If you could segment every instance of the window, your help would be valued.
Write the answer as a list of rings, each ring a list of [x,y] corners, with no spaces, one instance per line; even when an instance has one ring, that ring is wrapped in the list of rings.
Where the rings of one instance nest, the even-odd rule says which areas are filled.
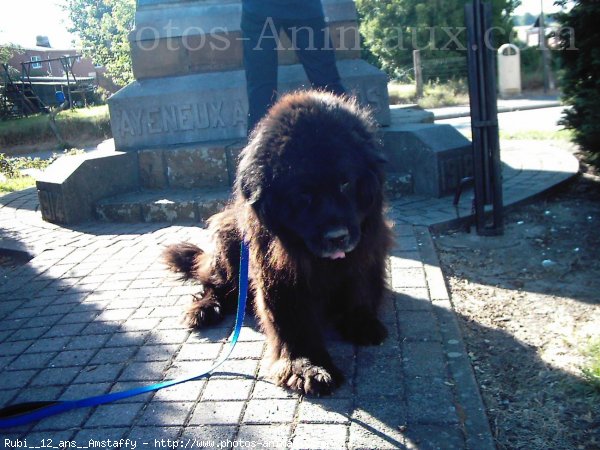
[[[32,65],[31,63],[31,68],[36,69],[40,69],[42,68],[42,64],[40,63],[36,63],[37,61],[41,61],[41,57],[39,56],[31,56],[31,60],[33,63]]]

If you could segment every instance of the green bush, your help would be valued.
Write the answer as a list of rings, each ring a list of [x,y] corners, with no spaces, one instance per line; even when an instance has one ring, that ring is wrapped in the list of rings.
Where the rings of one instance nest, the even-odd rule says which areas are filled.
[[[590,154],[590,161],[600,168],[600,48],[598,44],[600,40],[600,28],[597,23],[600,13],[600,1],[585,1],[577,0],[570,12],[557,15],[562,27],[560,51],[561,67],[560,81],[564,102],[572,107],[564,113],[562,123],[565,127],[573,130],[575,141]],[[574,35],[569,31],[574,29]]]

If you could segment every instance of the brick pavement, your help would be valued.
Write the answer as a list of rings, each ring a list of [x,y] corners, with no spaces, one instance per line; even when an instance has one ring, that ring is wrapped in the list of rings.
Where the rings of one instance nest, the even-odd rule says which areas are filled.
[[[77,410],[14,429],[0,431],[0,446],[25,441],[30,448],[73,440],[79,447],[88,446],[90,440],[106,443],[126,439],[142,448],[165,448],[175,442],[214,448],[221,443],[254,444],[261,448],[345,448],[486,449],[494,447],[488,423],[427,227],[447,216],[447,200],[409,199],[393,204],[389,214],[396,219],[397,245],[390,258],[390,293],[380,314],[391,335],[380,347],[357,348],[332,337],[329,348],[348,381],[329,398],[303,398],[272,385],[265,377],[263,337],[248,318],[233,356],[209,378],[102,406]],[[162,266],[159,257],[163,245],[185,239],[200,243],[208,236],[198,227],[163,224],[87,224],[69,229],[43,222],[39,216],[36,192],[32,189],[0,197],[0,234],[2,246],[21,246],[35,257],[15,270],[0,270],[0,405],[33,400],[72,399],[116,391],[202,371],[223,352],[234,318],[215,328],[193,333],[181,324],[181,315],[196,287],[179,281]],[[549,168],[543,150],[533,158],[542,166],[514,157],[512,183],[539,191],[568,171]]]

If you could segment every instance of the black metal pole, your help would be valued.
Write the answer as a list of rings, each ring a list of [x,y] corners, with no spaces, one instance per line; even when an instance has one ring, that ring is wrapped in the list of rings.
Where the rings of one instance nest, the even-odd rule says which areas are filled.
[[[495,62],[495,52],[491,45],[489,30],[491,30],[491,4],[475,0],[472,4],[465,5],[465,19],[467,24],[468,46],[468,71],[472,129],[475,199],[475,221],[478,234],[485,235],[496,235],[503,233],[503,209],[501,167],[498,130]],[[491,205],[491,223],[487,222],[486,205]]]

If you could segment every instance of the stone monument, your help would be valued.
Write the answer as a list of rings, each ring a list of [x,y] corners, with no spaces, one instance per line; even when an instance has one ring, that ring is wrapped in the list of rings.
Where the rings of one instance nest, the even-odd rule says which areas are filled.
[[[135,28],[130,34],[134,75],[137,81],[123,89],[109,100],[111,123],[116,147],[125,150],[180,144],[244,138],[246,134],[247,97],[242,58],[241,13],[241,0],[138,0]],[[360,58],[360,40],[354,2],[346,0],[323,0],[325,16],[336,53],[340,74],[347,90],[357,96],[361,103],[372,107],[380,125],[390,125],[390,118],[386,75]],[[280,37],[279,93],[310,86],[303,67],[297,62],[292,45],[283,33]]]
[[[77,157],[64,164],[55,163],[37,183],[43,218],[51,222],[69,224],[90,220],[125,221],[202,221],[221,207],[228,197],[231,184],[235,175],[237,156],[245,144],[247,105],[245,76],[242,64],[241,0],[138,0],[134,27],[129,36],[135,81],[109,99],[109,105],[115,150]],[[451,127],[432,124],[433,115],[417,108],[389,108],[386,74],[360,59],[360,41],[355,4],[352,0],[322,0],[329,34],[335,48],[338,68],[345,88],[363,104],[370,107],[381,128],[382,136],[390,161],[390,189],[395,193],[415,192],[438,197],[451,192],[458,180],[470,173],[470,143]],[[282,34],[279,52],[279,93],[309,87],[308,80],[286,36]]]

